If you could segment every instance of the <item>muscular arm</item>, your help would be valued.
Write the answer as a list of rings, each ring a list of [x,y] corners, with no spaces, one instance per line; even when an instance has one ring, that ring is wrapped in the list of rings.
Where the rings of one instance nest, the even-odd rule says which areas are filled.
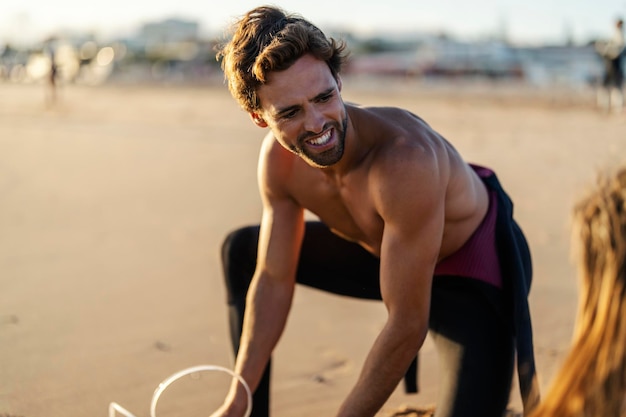
[[[254,391],[258,385],[264,369],[284,329],[292,301],[295,284],[295,276],[300,248],[304,232],[304,211],[287,195],[281,191],[280,179],[286,176],[280,172],[285,167],[266,146],[263,151],[259,167],[259,185],[263,203],[263,213],[260,230],[257,265],[248,293],[239,352],[236,359],[235,372],[239,373]],[[230,412],[235,411],[232,415],[240,415],[245,408],[245,393],[242,387],[234,381],[227,402]],[[271,165],[267,158],[273,158]]]
[[[384,230],[381,247],[381,265],[380,276],[382,297],[388,312],[388,319],[367,357],[357,383],[343,404],[338,415],[342,417],[355,416],[374,416],[392,393],[425,339],[428,327],[432,276],[439,252],[443,233],[444,217],[444,200],[447,167],[439,165],[431,149],[407,149],[390,157],[383,156],[383,164],[373,171],[374,177],[370,181],[375,206],[384,223]]]
[[[248,293],[239,353],[236,360],[235,369],[248,383],[252,389],[256,388],[266,364],[284,328],[292,300],[294,288],[295,265],[298,253],[292,242],[300,242],[302,234],[302,216],[290,208],[282,207],[278,205],[265,209],[263,216],[259,244],[259,262]]]

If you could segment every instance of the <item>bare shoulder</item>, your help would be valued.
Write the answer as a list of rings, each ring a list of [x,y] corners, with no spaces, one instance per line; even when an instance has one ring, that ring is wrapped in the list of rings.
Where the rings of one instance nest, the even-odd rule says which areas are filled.
[[[392,180],[396,183],[416,186],[422,184],[426,185],[434,183],[439,187],[444,183],[449,173],[450,163],[450,144],[436,132],[422,119],[416,115],[406,110],[391,107],[370,109],[380,118],[381,127],[378,131],[375,149],[375,154],[372,159],[371,172],[374,177]]]
[[[374,150],[371,155],[368,174],[370,191],[378,211],[384,216],[385,211],[390,214],[403,207],[409,212],[417,213],[443,204],[450,177],[450,156],[447,142],[425,123],[422,119],[407,111],[393,108],[376,108],[371,110],[379,120],[378,128],[370,129],[377,132]]]
[[[269,133],[264,137],[260,151],[257,170],[260,191],[263,197],[270,196],[281,197],[287,197],[287,185],[286,180],[292,171],[296,156],[287,150],[278,143],[271,132],[267,132]]]
[[[280,169],[289,158],[287,157],[290,153],[281,146],[275,138],[271,131],[267,131],[269,132],[264,136],[261,147],[259,160],[259,164],[263,166],[264,169],[275,168]],[[269,162],[282,162],[276,165],[273,164],[269,165]]]
[[[371,159],[370,172],[370,183],[373,187],[371,192],[379,195],[381,205],[396,201],[409,202],[413,199],[415,204],[423,205],[441,203],[445,206],[447,219],[457,219],[472,215],[475,210],[481,211],[486,198],[481,182],[472,169],[450,142],[418,116],[408,111],[394,108],[374,108],[369,110],[380,118],[379,133],[375,154]]]

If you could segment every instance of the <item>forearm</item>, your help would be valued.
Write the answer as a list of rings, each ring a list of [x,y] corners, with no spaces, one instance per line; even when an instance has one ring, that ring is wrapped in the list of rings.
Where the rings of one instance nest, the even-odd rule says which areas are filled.
[[[356,384],[342,405],[338,413],[338,417],[354,417],[374,416],[393,392],[404,374],[410,363],[415,357],[425,338],[425,330],[415,327],[408,328],[388,322],[376,340],[366,359],[362,371]]]
[[[293,296],[293,285],[282,282],[275,282],[262,276],[253,281],[249,291],[247,301],[239,352],[236,360],[235,371],[244,377],[250,386],[254,390],[257,386],[267,362],[284,329]]]

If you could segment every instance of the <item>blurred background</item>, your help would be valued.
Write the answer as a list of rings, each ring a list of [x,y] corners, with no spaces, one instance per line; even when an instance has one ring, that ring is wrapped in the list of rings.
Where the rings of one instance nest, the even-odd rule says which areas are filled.
[[[597,83],[603,72],[602,62],[594,47],[595,43],[611,37],[615,20],[626,14],[626,0],[571,2],[563,0],[481,0],[466,2],[452,0],[432,2],[407,0],[365,1],[319,1],[287,0],[275,3],[288,11],[300,13],[333,36],[347,41],[353,56],[346,74],[401,77],[431,81],[450,78],[520,83],[536,87],[557,86],[583,90]],[[57,66],[57,82],[88,84],[154,82],[179,83],[203,83],[221,77],[218,64],[215,59],[214,46],[223,39],[230,23],[251,8],[264,3],[258,1],[212,2],[195,0],[155,1],[147,5],[119,0],[97,3],[63,0],[55,1],[30,0],[23,2],[5,2],[0,11],[0,80],[12,83],[34,83],[44,81],[49,75],[53,58]]]

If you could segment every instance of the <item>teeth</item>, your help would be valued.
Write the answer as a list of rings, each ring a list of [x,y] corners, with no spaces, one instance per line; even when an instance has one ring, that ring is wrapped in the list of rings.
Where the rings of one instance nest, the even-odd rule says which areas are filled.
[[[321,136],[320,137],[309,141],[311,144],[319,146],[320,145],[322,145],[326,143],[330,140],[331,136],[331,132],[330,131],[325,134]]]

